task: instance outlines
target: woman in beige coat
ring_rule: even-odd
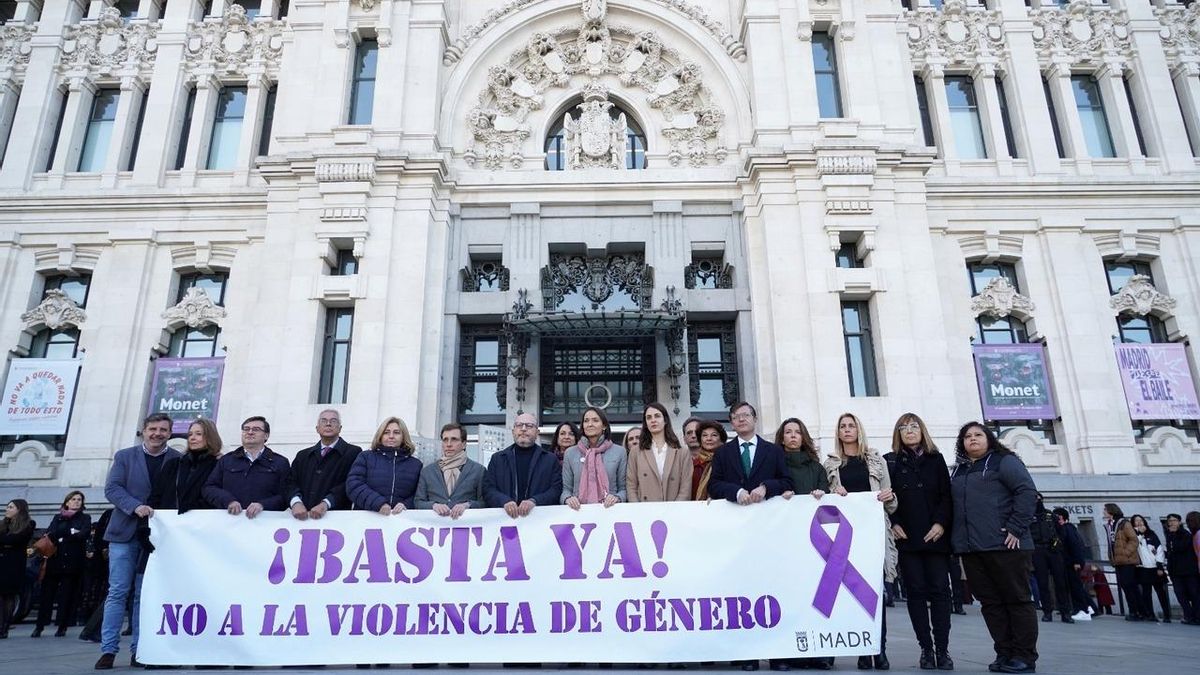
[[[667,409],[660,403],[656,402],[645,406],[639,447],[631,451],[628,462],[626,484],[627,498],[630,503],[642,502],[687,501],[691,498],[692,475],[692,463],[689,451],[683,448],[672,428]]]
[[[874,492],[888,514],[894,513],[899,503],[891,488],[889,471],[880,453],[868,445],[866,435],[858,418],[850,413],[843,413],[838,419],[834,445],[834,452],[823,464],[828,474],[831,492],[844,496],[850,492]],[[887,518],[884,518],[885,555],[884,580],[890,583],[896,579],[898,555]],[[890,667],[886,654],[886,609],[883,613],[879,655],[873,657],[859,657],[858,669],[886,669]]]

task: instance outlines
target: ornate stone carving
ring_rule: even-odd
[[[1146,314],[1168,315],[1173,312],[1177,304],[1176,300],[1158,291],[1154,286],[1151,278],[1144,275],[1132,275],[1120,291],[1110,298],[1109,304],[1116,314],[1148,315]]]
[[[1035,308],[1034,303],[1026,297],[1019,293],[1005,277],[997,277],[988,282],[982,291],[971,299],[970,310],[976,318],[983,316],[998,318],[1003,318],[1011,315],[1023,320],[1028,319],[1032,314]]]
[[[676,166],[686,159],[694,166],[723,161],[728,156],[719,139],[726,113],[715,105],[703,81],[702,69],[665,45],[654,31],[638,31],[601,20],[582,20],[576,25],[533,34],[521,49],[514,51],[506,62],[490,68],[486,88],[479,96],[479,103],[467,115],[475,142],[463,155],[470,166],[481,158],[485,167],[494,170],[507,165],[517,169],[523,162],[521,147],[531,133],[526,119],[543,105],[543,93],[552,88],[566,88],[577,75],[593,81],[605,75],[617,77],[625,86],[645,91],[647,105],[661,111],[664,119],[660,125],[668,146],[667,159]]]
[[[855,174],[874,174],[877,166],[877,158],[873,155],[853,155],[849,156],[837,155],[820,155],[817,159],[817,176],[836,174],[848,175]]]
[[[488,12],[480,21],[467,27],[457,39],[443,52],[443,65],[451,65],[459,61],[463,53],[487,30],[511,15],[538,1],[536,0],[510,0],[502,5]],[[730,34],[722,23],[712,18],[706,11],[683,0],[649,0],[660,5],[676,11],[703,28],[717,40],[730,56],[739,61],[744,61],[746,56],[745,45]],[[606,3],[602,0],[581,0],[581,13],[586,21],[602,21],[606,19]]]
[[[373,161],[362,161],[360,162],[317,162],[314,173],[317,182],[373,182],[376,175],[376,168]]]
[[[566,154],[566,169],[575,169],[596,167],[618,169],[624,168],[627,142],[626,133],[627,124],[625,113],[620,113],[615,119],[609,114],[614,105],[607,100],[607,91],[595,81],[585,88],[584,102],[578,106],[580,113],[578,119],[573,119],[569,110],[564,116],[564,142]]]
[[[1173,66],[1189,62],[1193,67],[1200,62],[1200,4],[1192,3],[1186,7],[1176,6],[1154,9],[1161,25],[1160,34],[1166,55]]]
[[[484,260],[480,261],[472,260],[470,265],[462,268],[460,272],[462,280],[461,288],[462,292],[501,291],[508,291],[510,282],[510,270],[499,261],[491,260]]]
[[[1033,22],[1033,35],[1035,46],[1043,63],[1065,63],[1069,64],[1098,62],[1115,57],[1132,58],[1128,13],[1103,6],[1092,5],[1088,0],[1072,0],[1067,7],[1030,10],[1030,15]]]
[[[185,53],[185,65],[189,71],[212,70],[218,75],[244,75],[257,71],[274,76],[278,68],[283,48],[285,22],[275,19],[248,21],[243,7],[235,4],[228,7],[221,19],[209,19],[189,24]]]
[[[20,23],[8,23],[0,26],[0,71],[15,71],[22,72],[29,62],[31,51],[31,40],[36,30],[36,25]]]
[[[129,73],[140,73],[148,77],[153,68],[157,46],[158,22],[125,23],[116,7],[105,7],[101,12],[98,20],[65,27],[61,58],[58,64],[58,72],[64,75],[100,77]]]
[[[182,324],[194,329],[207,325],[217,325],[226,315],[226,310],[222,307],[215,304],[212,299],[204,289],[197,287],[191,287],[186,292],[184,297],[179,303],[163,312],[162,317],[167,320],[168,327],[173,328]]]
[[[46,291],[44,299],[38,306],[22,314],[21,318],[27,329],[42,325],[52,330],[56,330],[66,327],[81,327],[86,320],[86,312],[61,290],[53,289]]]
[[[544,311],[575,311],[587,308],[561,307],[569,294],[580,293],[590,304],[592,310],[604,309],[604,303],[612,298],[615,291],[619,290],[626,294],[637,309],[649,310],[653,286],[653,268],[645,264],[641,254],[613,255],[602,257],[571,256],[560,254],[553,254],[548,265],[541,270]]]
[[[734,268],[731,264],[725,263],[723,257],[705,257],[703,258],[694,258],[684,269],[684,284],[686,289],[706,288],[713,289],[733,289]]]
[[[935,62],[945,64],[973,64],[981,61],[992,62],[1003,57],[1007,50],[1001,12],[980,7],[967,7],[963,0],[947,0],[941,8],[925,7],[907,13],[908,23],[908,41],[915,67],[923,67],[926,62]]]

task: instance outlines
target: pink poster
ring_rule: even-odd
[[[1200,405],[1184,345],[1176,343],[1155,344],[1120,344],[1116,346],[1116,354],[1131,420],[1149,420],[1200,419]]]

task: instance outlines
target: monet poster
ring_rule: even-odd
[[[200,417],[216,420],[218,404],[223,375],[224,358],[161,358],[156,360],[152,378],[148,410],[149,414],[166,413],[173,418],[172,433],[186,433],[191,421]]]
[[[1043,346],[1039,344],[1012,344],[1008,345],[975,345],[973,349],[984,418],[990,420],[1035,419],[1050,419],[1057,416],[1050,385]]]

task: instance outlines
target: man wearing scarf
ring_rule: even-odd
[[[415,509],[430,509],[440,516],[448,516],[456,520],[469,508],[481,508],[485,506],[483,499],[483,481],[485,470],[482,465],[468,458],[465,449],[465,430],[458,423],[448,423],[441,428],[442,455],[437,461],[424,467],[421,472],[414,500]]]

